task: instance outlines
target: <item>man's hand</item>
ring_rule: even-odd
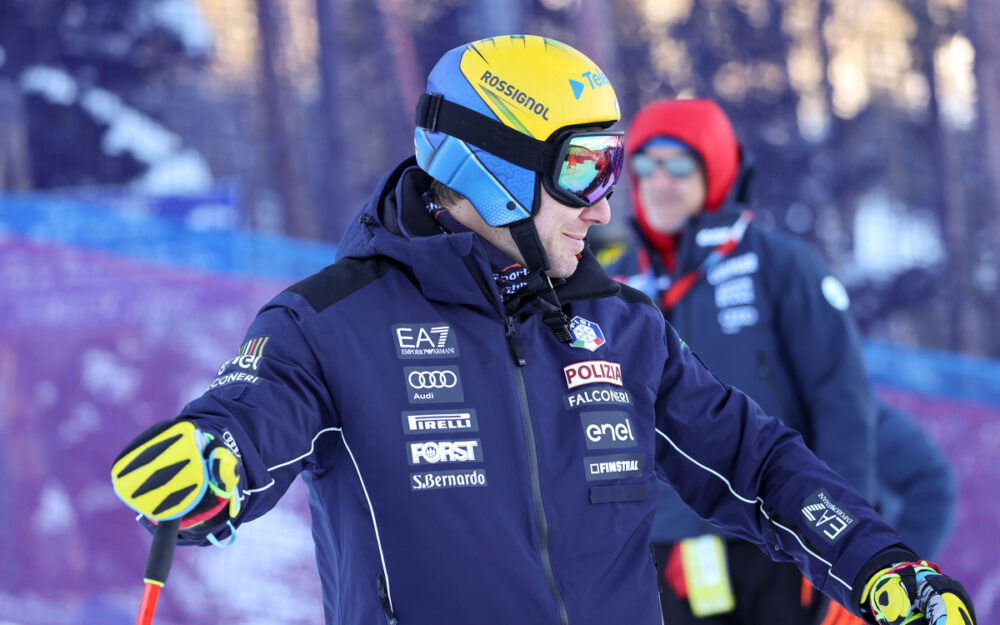
[[[129,443],[113,464],[111,474],[113,487],[118,495],[126,504],[152,521],[181,519],[179,536],[183,539],[199,541],[237,515],[240,509],[241,463],[231,450],[212,436],[199,430],[192,422],[179,419],[159,423],[144,431]]]
[[[957,581],[940,573],[935,564],[922,560],[917,562],[904,562],[878,572],[869,581],[862,595],[862,605],[868,608],[878,624],[883,625],[976,625],[975,614],[970,598],[961,584]]]

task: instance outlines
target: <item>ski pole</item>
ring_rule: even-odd
[[[137,619],[136,625],[151,625],[160,589],[164,586],[169,573],[176,544],[179,527],[180,519],[161,521],[156,526],[146,564],[144,579],[145,585]]]

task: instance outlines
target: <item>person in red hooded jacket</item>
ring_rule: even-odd
[[[688,345],[722,381],[745,392],[803,436],[809,448],[872,501],[875,494],[875,429],[877,409],[864,372],[859,333],[848,311],[849,300],[843,285],[833,277],[816,251],[795,236],[759,226],[746,206],[751,167],[724,111],[712,100],[659,100],[638,111],[627,133],[626,149],[635,218],[636,242],[611,247],[600,255],[610,275],[649,294]],[[652,537],[662,588],[661,597],[666,623],[710,625],[810,625],[850,618],[810,588],[792,564],[772,562],[752,544],[718,532],[692,513],[669,486],[661,486]]]

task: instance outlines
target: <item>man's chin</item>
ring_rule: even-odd
[[[571,259],[561,259],[558,263],[553,263],[548,275],[552,278],[567,279],[575,272],[578,266],[579,262],[576,256]]]

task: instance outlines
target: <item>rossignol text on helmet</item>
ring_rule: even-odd
[[[465,196],[489,226],[507,226],[527,219],[538,210],[540,184],[561,203],[577,207],[591,206],[610,194],[620,174],[624,156],[623,133],[604,130],[621,118],[615,93],[601,70],[584,54],[556,40],[530,35],[512,35],[480,40],[447,52],[429,74],[427,90],[417,106],[415,139],[417,164],[432,177]]]

